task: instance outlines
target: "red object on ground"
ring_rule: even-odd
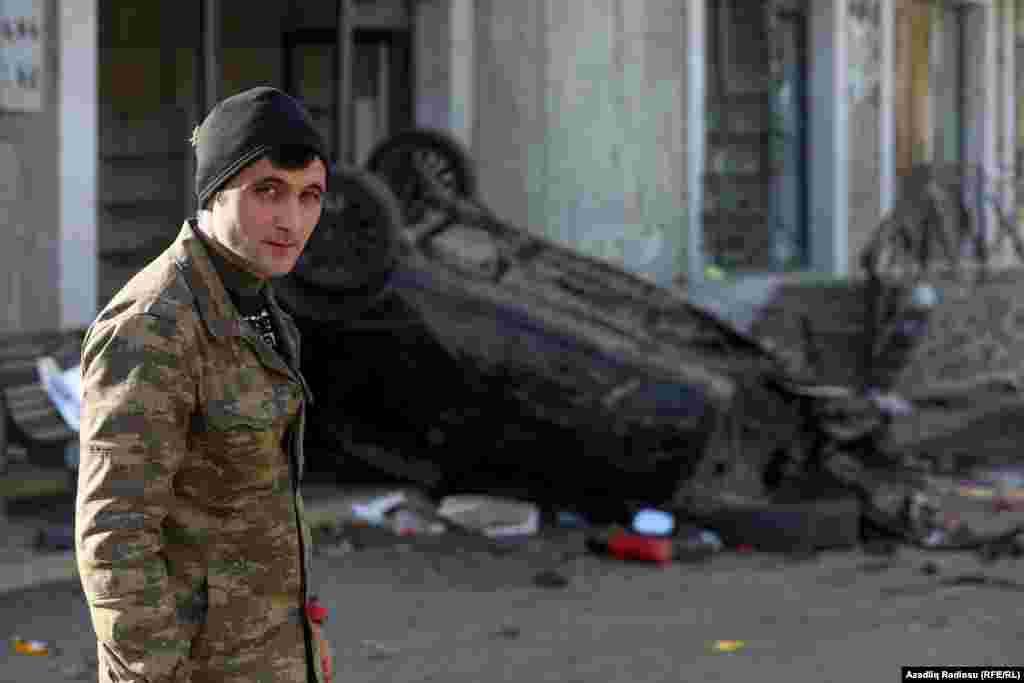
[[[752,553],[754,550],[753,546],[749,544],[740,544],[735,547],[735,551],[742,554]]]
[[[318,600],[316,598],[312,598],[307,603],[305,609],[307,617],[313,622],[319,624],[323,623],[326,619],[328,615],[328,609],[320,605]]]
[[[659,564],[669,563],[672,559],[672,544],[670,538],[657,538],[619,531],[608,540],[608,549],[615,557],[625,560],[635,560],[655,562]]]
[[[1024,510],[1024,501],[1014,500],[1001,496],[994,499],[993,504],[993,508],[995,512],[1011,512]]]

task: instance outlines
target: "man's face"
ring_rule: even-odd
[[[222,188],[211,203],[212,216],[209,224],[213,239],[245,261],[250,270],[263,277],[277,277],[290,273],[321,216],[322,198],[326,185],[326,166],[318,157],[302,170],[285,170],[273,166],[269,159],[265,157],[245,168]]]

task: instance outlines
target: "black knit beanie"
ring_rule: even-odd
[[[195,190],[200,208],[204,206],[209,197],[246,166],[262,157],[271,149],[286,145],[306,147],[318,155],[325,164],[329,165],[328,156],[323,139],[314,127],[307,111],[298,100],[275,88],[262,86],[250,89],[222,100],[212,109],[196,132],[193,141],[196,153]]]

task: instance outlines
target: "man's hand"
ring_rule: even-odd
[[[321,657],[321,665],[325,680],[325,683],[332,683],[333,679],[333,653],[330,645],[326,638],[323,636],[321,623],[311,622],[312,634],[317,643]]]

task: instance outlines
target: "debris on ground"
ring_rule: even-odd
[[[565,575],[557,571],[548,569],[550,570],[544,570],[536,574],[533,579],[534,584],[540,587],[547,588],[566,588],[569,584],[569,580]]]
[[[412,536],[425,534],[432,535],[438,535],[444,533],[446,529],[445,525],[437,520],[435,515],[429,515],[415,509],[416,508],[399,507],[390,514],[392,521],[392,528],[395,533],[401,536]]]
[[[672,561],[673,557],[672,542],[671,538],[650,536],[619,530],[608,539],[608,550],[610,554],[621,560],[632,560],[657,563],[663,565]]]
[[[709,643],[709,649],[715,653],[728,654],[732,654],[743,650],[746,646],[746,642],[742,640],[716,640]]]
[[[632,561],[649,562],[664,565],[673,561],[684,562],[695,562],[708,559],[723,549],[722,541],[714,532],[690,525],[675,528],[669,533],[644,534],[615,524],[589,533],[585,539],[585,548],[593,555]],[[666,527],[662,525],[658,528],[662,530]]]
[[[556,523],[559,528],[568,529],[587,529],[590,525],[588,519],[583,515],[574,511],[564,510],[559,510],[556,515]]]
[[[632,525],[633,530],[642,535],[666,536],[672,533],[675,526],[675,521],[672,514],[660,510],[649,508],[645,508],[636,512],[633,518]]]
[[[960,481],[957,490],[960,496],[977,500],[992,501],[993,505],[993,510],[998,512],[1024,510],[1024,473],[1017,466],[998,469],[978,472],[975,477]]]
[[[507,498],[477,495],[459,495],[442,498],[436,513],[448,522],[466,530],[474,530],[492,539],[511,539],[537,535],[540,525],[540,510],[535,504]]]
[[[48,355],[37,359],[36,364],[38,379],[55,407],[68,426],[76,432],[79,432],[81,411],[81,368],[77,365],[66,370],[60,368],[55,358]]]
[[[493,638],[510,639],[518,639],[521,635],[521,629],[518,627],[510,625],[503,625],[491,634]]]
[[[19,654],[34,656],[48,656],[55,653],[53,646],[46,641],[38,640],[27,640],[15,635],[12,639],[12,646],[14,651]]]
[[[1017,512],[1024,511],[1024,496],[1020,499],[1014,499],[1003,496],[999,496],[993,500],[992,509],[994,513],[1011,512]]]
[[[676,539],[673,544],[673,558],[680,562],[698,562],[708,559],[721,551],[724,547],[722,540],[715,532],[693,526],[687,526],[680,529],[676,535]]]
[[[357,519],[375,526],[385,526],[387,522],[387,515],[395,509],[407,501],[406,493],[399,491],[374,498],[369,501],[360,503],[353,503],[351,507],[353,513]]]

